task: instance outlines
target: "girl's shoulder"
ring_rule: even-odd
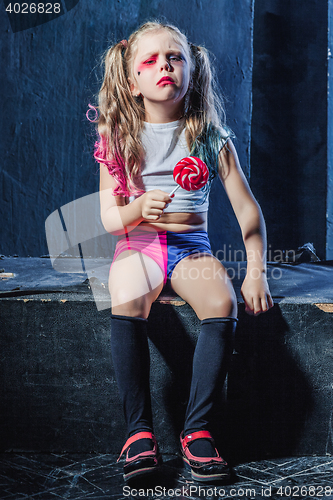
[[[226,125],[221,125],[217,126],[212,124],[210,124],[208,128],[208,132],[209,136],[211,134],[213,138],[214,139],[224,144],[230,139],[234,138],[235,136],[234,132]]]
[[[216,125],[210,122],[205,128],[202,135],[202,141],[207,149],[212,153],[214,152],[218,154],[230,138],[231,139],[235,137],[235,135],[231,129],[226,125]]]

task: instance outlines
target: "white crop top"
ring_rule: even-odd
[[[141,169],[142,186],[145,192],[156,189],[160,189],[169,193],[178,185],[173,179],[173,170],[176,164],[182,159],[190,155],[190,152],[186,143],[184,121],[180,120],[175,122],[163,123],[149,123],[145,122],[142,134],[142,142],[146,154]],[[172,201],[165,209],[163,213],[174,212],[186,212],[191,213],[208,211],[208,197],[202,204],[205,194],[202,189],[195,191],[187,191],[179,186]],[[129,201],[133,201],[135,197],[131,196]]]

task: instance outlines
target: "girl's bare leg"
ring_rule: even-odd
[[[194,254],[185,258],[178,263],[173,272],[171,279],[171,284],[176,293],[184,299],[194,310],[201,321],[206,318],[219,317],[237,317],[237,299],[231,282],[223,265],[214,256],[207,254]]]
[[[109,289],[111,297],[112,309],[112,314],[136,317],[147,318],[149,314],[152,302],[158,297],[163,287],[163,274],[159,265],[151,258],[141,252],[129,251],[125,251],[120,254],[111,267],[109,278]]]

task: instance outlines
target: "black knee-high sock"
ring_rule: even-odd
[[[221,390],[225,379],[233,349],[234,333],[236,325],[237,319],[229,317],[224,318],[209,318],[201,321],[201,329],[194,354],[190,395],[185,418],[184,434],[186,435],[197,430],[207,430],[208,418],[213,405],[216,394]],[[191,453],[197,456],[214,456],[214,450],[209,441],[203,440],[193,442],[190,446]]]
[[[123,406],[129,436],[139,431],[152,431],[152,418],[149,381],[150,361],[147,333],[147,320],[142,318],[122,316],[111,314],[111,350],[114,368],[118,387]],[[151,447],[149,442],[148,450]]]

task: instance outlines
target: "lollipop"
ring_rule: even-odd
[[[173,176],[174,180],[179,185],[170,193],[170,197],[180,187],[188,191],[201,189],[207,182],[209,177],[209,171],[206,164],[199,158],[191,156],[181,159],[176,165],[174,169]]]

